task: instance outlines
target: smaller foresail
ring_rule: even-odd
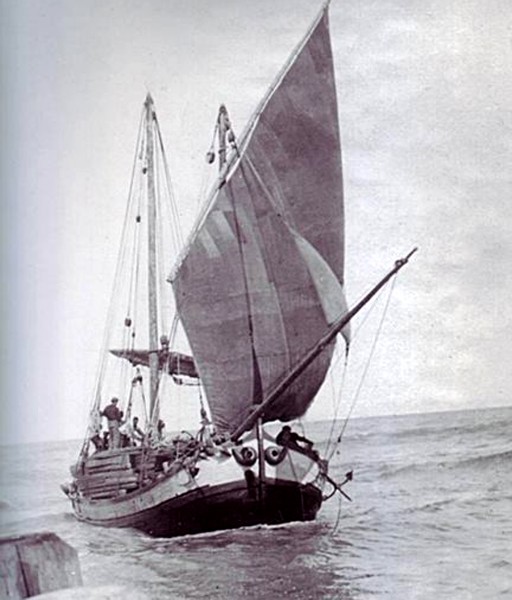
[[[185,376],[193,378],[200,378],[196,369],[194,359],[190,356],[176,352],[171,352],[165,349],[161,349],[156,351],[158,358],[158,366],[159,370],[175,376]],[[132,365],[137,366],[141,365],[149,368],[149,360],[150,352],[147,350],[109,350],[113,355],[128,360]]]

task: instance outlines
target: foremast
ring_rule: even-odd
[[[158,390],[159,373],[158,342],[159,338],[158,333],[157,269],[156,240],[156,222],[157,218],[156,209],[155,180],[154,153],[154,104],[151,96],[148,92],[145,103],[146,135],[146,160],[147,192],[148,204],[147,208],[148,228],[148,292],[149,360],[150,382],[150,398],[149,411],[150,419],[153,420]]]

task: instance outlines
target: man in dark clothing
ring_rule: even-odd
[[[120,437],[119,428],[122,421],[122,413],[118,407],[118,398],[113,397],[109,405],[100,413],[107,418],[109,437],[109,449],[119,448],[120,444]]]
[[[91,441],[94,445],[96,451],[100,451],[105,449],[104,441],[99,432],[94,434],[95,435],[91,437]]]
[[[139,417],[135,416],[132,421],[131,432],[131,436],[132,442],[136,445],[137,442],[142,442],[144,439],[144,434],[143,432],[138,425],[139,421]]]
[[[276,444],[286,447],[308,456],[314,460],[318,460],[319,456],[317,451],[313,450],[313,442],[291,430],[290,426],[285,425],[276,437]],[[298,442],[302,442],[306,445],[303,446]]]

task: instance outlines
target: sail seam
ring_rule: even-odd
[[[283,202],[283,206],[281,207],[272,194],[269,188],[265,184],[261,176],[258,172],[253,162],[247,153],[244,157],[248,165],[251,169],[256,179],[260,185],[263,191],[267,197],[277,215],[282,218],[289,228],[295,231],[297,229],[295,225],[290,222],[290,215],[283,213],[289,213],[289,210]]]
[[[262,391],[261,374],[258,363],[255,349],[254,328],[247,273],[245,262],[245,257],[243,249],[243,244],[240,233],[240,224],[237,213],[235,198],[230,184],[228,184],[226,189],[228,190],[227,196],[230,198],[233,209],[234,222],[236,228],[238,247],[240,254],[240,260],[241,264],[247,310],[248,329],[253,361],[253,401],[258,397],[262,399]],[[242,169],[241,171],[245,180],[246,179]]]

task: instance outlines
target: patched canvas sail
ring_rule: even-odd
[[[214,422],[220,430],[233,431],[276,384],[319,339],[332,321],[346,310],[343,293],[343,207],[341,157],[334,76],[326,10],[321,15],[276,86],[271,89],[241,145],[241,156],[215,197],[188,247],[187,252],[172,277],[172,281],[178,308],[210,406]],[[334,349],[330,345],[264,413],[264,420],[289,420],[304,414],[325,378]]]

